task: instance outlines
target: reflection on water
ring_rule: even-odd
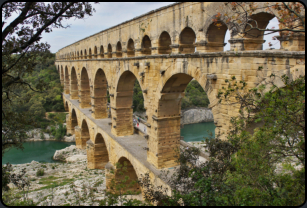
[[[184,141],[188,142],[195,141],[200,141],[204,140],[204,137],[209,137],[209,133],[212,133],[213,137],[215,136],[215,128],[214,122],[205,122],[203,123],[190,124],[184,125],[184,126],[181,130],[181,136],[185,137],[184,138]]]
[[[22,150],[14,148],[13,148],[6,152],[2,158],[2,164],[4,164],[8,162],[11,164],[18,164],[29,163],[33,160],[40,162],[49,162],[47,163],[58,162],[58,161],[51,160],[56,150],[64,149],[66,147],[75,144],[74,142],[69,142],[47,141],[39,141],[37,142],[24,142],[23,145],[24,149]]]

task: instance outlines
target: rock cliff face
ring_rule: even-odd
[[[197,109],[193,109],[187,110],[182,113],[183,115],[183,117],[181,119],[181,124],[188,124],[204,122],[211,122],[215,119],[213,119],[213,115],[211,110],[207,108],[201,108]]]

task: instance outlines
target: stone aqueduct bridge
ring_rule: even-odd
[[[56,66],[60,74],[61,82],[64,86],[64,91],[63,95],[65,108],[70,113],[67,117],[67,131],[76,135],[76,145],[80,148],[87,148],[88,158],[88,168],[105,168],[113,168],[117,162],[122,163],[127,160],[130,178],[134,179],[146,172],[150,172],[150,177],[155,181],[156,185],[164,183],[156,177],[161,169],[176,166],[177,149],[180,144],[180,132],[181,102],[186,86],[194,77],[208,94],[215,124],[222,133],[227,133],[230,117],[237,115],[238,111],[238,105],[222,105],[218,103],[217,94],[219,89],[226,85],[224,80],[236,76],[237,80],[245,80],[250,88],[257,86],[262,80],[272,73],[279,75],[286,74],[296,76],[300,73],[304,73],[305,67],[304,37],[298,36],[291,40],[281,38],[281,50],[262,50],[263,36],[259,31],[259,38],[248,37],[242,38],[236,38],[236,34],[228,24],[222,22],[223,26],[219,29],[212,23],[212,19],[222,3],[198,3],[186,2],[171,5],[148,13],[93,35],[63,48],[56,53]],[[132,118],[133,111],[132,107],[133,87],[137,78],[143,93],[147,119],[147,135],[143,136],[134,133]],[[264,12],[254,14],[253,18],[257,20],[260,27],[265,28],[269,21],[273,16]],[[231,31],[230,51],[223,52],[225,34],[227,29]],[[110,94],[111,118],[107,118],[107,88]],[[263,67],[263,71],[258,71],[259,66]]]

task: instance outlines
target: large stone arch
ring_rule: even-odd
[[[158,54],[169,54],[173,51],[172,50],[170,47],[171,43],[172,45],[171,37],[169,33],[165,31],[163,31],[160,35],[158,43]]]
[[[98,119],[107,118],[108,116],[107,105],[108,101],[107,92],[108,84],[106,76],[104,72],[100,67],[95,74],[93,89],[93,93],[92,102],[93,103],[92,108],[92,114],[93,118]]]
[[[86,143],[89,139],[90,141],[90,130],[87,122],[86,119],[83,119],[81,123],[81,128],[75,128],[75,133],[76,147],[80,149],[85,149],[86,147]]]
[[[115,182],[116,184],[120,183],[123,184],[124,188],[121,192],[125,192],[127,194],[135,194],[139,192],[141,192],[141,188],[137,181],[138,181],[138,176],[136,171],[134,167],[130,161],[125,157],[122,157],[118,160],[117,165],[114,176]],[[129,179],[127,181],[126,178],[128,175]]]
[[[190,27],[185,27],[181,32],[179,36],[179,52],[182,54],[187,54],[194,53],[195,51],[195,47],[194,45],[196,41],[196,34],[194,30]]]
[[[87,108],[91,107],[90,101],[91,102],[90,88],[90,84],[88,72],[84,66],[81,71],[80,88],[80,107],[83,108]]]
[[[97,133],[94,143],[90,140],[87,141],[87,150],[88,168],[91,169],[104,169],[106,164],[109,162],[109,153],[106,144],[105,140],[101,134],[99,133]]]
[[[78,99],[78,82],[77,75],[76,71],[74,67],[72,67],[71,71],[70,88],[70,98],[73,99]]]
[[[116,91],[114,95],[114,99],[111,95],[111,102],[115,106],[111,107],[112,123],[112,128],[111,132],[117,136],[132,135],[134,131],[133,122],[132,120],[133,110],[132,106],[133,102],[133,89],[135,81],[137,78],[134,72],[128,71],[123,71],[118,78],[116,85]],[[141,82],[140,84],[141,88],[142,88]]]
[[[65,94],[69,94],[70,92],[70,84],[69,75],[68,68],[69,67],[65,66],[65,71],[64,75],[65,73],[64,84],[64,92]]]

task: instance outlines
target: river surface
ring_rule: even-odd
[[[181,136],[185,137],[184,138],[184,141],[189,142],[196,141],[200,141],[204,140],[204,137],[209,137],[209,133],[212,133],[213,137],[215,136],[215,128],[214,122],[203,122],[205,123],[188,124],[184,125],[184,126],[181,130]]]
[[[24,142],[23,145],[24,149],[22,150],[14,148],[12,148],[6,152],[2,158],[2,164],[4,164],[8,162],[11,164],[18,164],[29,163],[33,160],[40,162],[45,162],[52,163],[57,162],[59,161],[54,161],[52,158],[56,150],[64,149],[65,148],[71,145],[76,143],[74,142],[70,142],[48,141],[38,141],[36,142]]]
[[[8,162],[12,164],[18,164],[29,163],[33,160],[40,162],[46,162],[50,163],[59,162],[52,159],[52,158],[56,150],[64,149],[66,147],[71,145],[75,145],[75,142],[69,142],[47,141],[40,141],[36,142],[23,142],[24,150],[13,148],[6,152],[2,158],[2,165]],[[204,140],[204,137],[208,137],[210,132],[215,136],[215,126],[213,122],[204,122],[206,123],[188,124],[183,126],[185,127],[181,129],[181,134],[184,138],[184,141],[189,142],[196,141],[200,141]]]

